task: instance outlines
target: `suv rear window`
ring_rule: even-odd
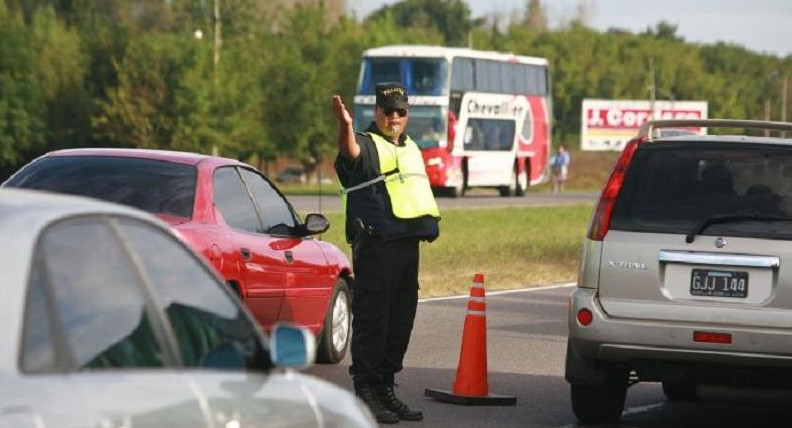
[[[792,147],[756,144],[675,141],[646,143],[638,149],[632,161],[612,214],[610,228],[615,230],[683,234],[687,234],[703,221],[717,217],[738,216],[754,216],[792,219]],[[700,234],[706,235],[721,235],[775,239],[792,239],[792,221],[743,220],[712,224]]]
[[[21,170],[7,182],[4,186],[42,190],[90,197],[135,207],[152,213],[173,215],[181,217],[190,218],[192,214],[196,183],[196,168],[190,165],[136,158],[89,156],[58,156],[42,158]]]

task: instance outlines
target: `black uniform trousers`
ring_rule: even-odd
[[[392,384],[396,373],[403,368],[402,364],[408,345],[416,312],[418,296],[419,242],[418,238],[405,238],[388,242],[382,242],[365,232],[357,234],[353,247],[353,263],[355,276],[352,289],[352,341],[351,346],[352,364],[350,371],[356,384],[381,383]]]

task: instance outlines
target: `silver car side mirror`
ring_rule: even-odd
[[[329,222],[325,216],[318,214],[313,213],[307,215],[305,221],[305,229],[309,235],[323,233],[328,230],[329,226]]]
[[[308,329],[291,325],[277,323],[272,329],[270,336],[270,356],[272,361],[276,366],[289,368],[300,369],[305,368],[313,364],[315,358],[316,348],[315,337]]]

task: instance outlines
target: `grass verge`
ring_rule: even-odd
[[[589,152],[577,150],[570,150],[571,162],[569,169],[569,178],[565,186],[567,191],[600,191],[620,153],[616,152]],[[331,174],[325,178],[327,182],[319,183],[313,176],[307,183],[277,183],[278,188],[286,195],[335,195],[339,194],[340,186],[334,174]],[[549,179],[546,183],[528,188],[530,192],[546,192],[553,188]]]
[[[592,206],[586,204],[571,206],[460,210],[448,210],[442,213],[441,234],[438,240],[430,244],[421,244],[420,296],[424,298],[468,293],[475,272],[484,272],[487,288],[491,290],[516,288],[544,284],[572,281],[576,278],[581,248]],[[338,213],[326,214],[333,227],[322,236],[323,240],[333,243],[350,255],[350,249],[343,236],[343,216]]]

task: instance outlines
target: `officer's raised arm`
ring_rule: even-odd
[[[341,155],[350,160],[356,159],[360,153],[360,148],[355,139],[352,118],[341,99],[340,95],[333,95],[333,110],[335,115],[339,122],[338,147]]]

